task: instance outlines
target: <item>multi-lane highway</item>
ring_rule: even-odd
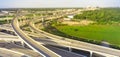
[[[57,54],[54,52],[53,52],[42,45],[39,44],[34,40],[25,34],[19,27],[18,20],[17,19],[18,15],[17,17],[18,14],[18,12],[15,18],[14,18],[12,22],[12,26],[14,30],[19,37],[21,39],[31,48],[40,54],[44,57],[61,57],[61,56]]]
[[[11,50],[6,49],[4,48],[0,48],[0,57],[24,57],[22,56],[31,57],[27,55],[22,53]]]
[[[75,56],[76,57],[85,57],[85,56],[71,52],[57,48],[48,46],[46,45],[47,48],[50,49],[56,53],[61,55],[63,57],[69,57],[67,56],[71,57]],[[15,43],[14,42],[21,42],[22,45],[23,43],[24,42],[17,37],[19,36],[14,36],[6,33],[0,32],[0,40],[4,41],[2,40],[4,40],[8,42],[12,42],[14,45]],[[26,33],[31,36],[38,36],[34,33],[29,33],[26,31],[27,32],[23,31]],[[48,41],[46,41],[43,42],[43,40],[40,41],[37,39],[32,38],[35,40],[36,40],[37,44],[38,43],[42,42],[44,44],[46,42]],[[38,34],[41,39],[42,39],[43,35],[40,35]],[[3,29],[6,30],[7,30],[7,28]],[[56,43],[53,44],[58,45]],[[10,28],[12,28],[11,26]],[[5,26],[4,25],[4,27],[5,27]],[[13,32],[13,31],[12,30],[12,32]],[[6,35],[7,35],[7,36],[6,37]],[[49,43],[50,43],[50,42],[49,41]],[[24,46],[24,45],[23,44],[23,46]]]
[[[40,44],[34,40],[21,30],[19,25],[17,17],[19,17],[17,14],[16,16],[12,21],[12,26],[15,32],[22,41],[24,41],[25,45],[26,44],[35,51],[37,52],[44,57],[64,57],[68,56],[68,55],[73,54],[73,56],[77,57],[84,57],[80,55],[76,55],[71,52],[67,52],[63,51],[65,52],[61,51],[62,55],[56,54],[58,53],[54,52]],[[52,48],[55,52],[56,50],[55,50]],[[65,54],[69,54],[67,55],[65,55]],[[71,56],[69,56],[69,57],[73,57]]]
[[[110,48],[105,47],[92,44],[79,41],[66,38],[54,35],[43,31],[38,29],[39,28],[35,27],[35,23],[37,21],[39,21],[44,20],[42,18],[39,20],[36,19],[31,20],[31,22],[29,22],[29,25],[32,30],[38,33],[39,33],[39,34],[52,39],[52,41],[58,44],[59,46],[59,44],[63,46],[66,46],[72,48],[84,50],[89,51],[91,53],[97,53],[101,55],[103,55],[109,57],[116,57],[120,56],[120,50],[118,50]],[[19,23],[17,17],[20,17],[16,15],[17,16],[13,19],[12,24],[12,26],[14,30],[21,40],[23,41],[31,48],[35,51],[37,52],[44,57],[63,57],[65,56],[56,53],[57,51],[52,50],[54,51],[52,51],[43,46],[44,45],[39,44],[25,33],[20,29]],[[58,18],[62,16],[65,16],[66,14],[63,15],[57,16],[52,15],[54,16],[50,17],[45,17],[48,19],[54,18]],[[43,43],[47,44],[51,44],[52,46],[52,43],[48,42],[45,43],[44,41]],[[77,12],[76,10],[75,12],[71,12],[74,14],[78,13]],[[36,21],[34,23],[34,20]],[[53,46],[52,49],[54,49]]]
[[[6,25],[4,24],[5,25],[0,25],[0,29],[2,29],[10,31],[15,31],[11,28],[12,27],[7,24]]]
[[[112,56],[120,56],[120,50],[112,49],[112,48],[102,47],[102,46],[94,45],[94,44],[89,44],[90,43],[80,42],[81,41],[71,40],[71,39],[67,39],[63,37],[58,36],[51,34],[38,29],[35,27],[35,23],[34,23],[35,21],[33,22],[33,20],[31,20],[31,22],[29,23],[30,28],[32,28],[34,31],[47,37],[46,37],[54,39],[53,41],[59,43],[59,41],[62,41],[62,43],[60,43],[67,46],[71,46],[72,48],[76,48],[76,49],[83,49],[83,50],[86,50],[91,52],[95,52],[95,53],[101,54],[106,56],[111,56],[112,57]],[[66,42],[72,43],[71,44],[66,44]],[[40,20],[36,20],[36,21],[40,21]],[[48,44],[50,44],[49,42]],[[63,38],[64,38],[64,41]],[[41,19],[41,20],[43,20]],[[55,39],[57,39],[55,40]]]
[[[77,57],[87,57],[82,55],[81,55],[71,52],[58,48],[47,45],[44,46],[51,50],[58,54],[59,54],[63,57],[74,57],[72,56]],[[12,43],[15,44],[14,42],[20,42],[22,41],[16,36],[15,35],[16,38],[9,37],[7,38],[8,37],[4,38],[2,38],[4,37],[0,38],[0,40],[4,41],[3,40],[10,42],[13,41],[15,41]],[[40,41],[37,39],[35,39],[37,43],[41,44],[43,44],[39,42],[42,42],[42,40]],[[3,34],[7,35],[5,33],[0,33]],[[16,49],[19,50],[19,49],[20,48]],[[25,51],[25,50],[23,51],[24,53]],[[47,42],[46,40],[45,42]],[[4,36],[5,35],[3,35],[3,36]],[[12,36],[12,35],[11,34],[11,36]],[[44,42],[43,43],[44,45]],[[21,43],[21,44],[22,44],[23,43]],[[57,44],[56,43],[56,45],[57,45]],[[24,45],[23,44],[23,46],[24,46]],[[21,51],[21,50],[20,49],[20,51]],[[27,51],[28,50],[26,50],[26,51]],[[32,55],[32,54],[31,53],[31,55]]]

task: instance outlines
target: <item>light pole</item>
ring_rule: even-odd
[[[9,22],[8,17],[9,13],[6,14],[7,22],[8,24]]]
[[[45,17],[42,17],[42,25],[44,28],[44,23]]]

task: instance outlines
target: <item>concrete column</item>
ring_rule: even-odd
[[[13,34],[15,33],[10,31],[10,34],[15,35]]]
[[[25,46],[25,45],[23,41],[21,41],[21,44],[24,48]]]
[[[9,31],[7,30],[2,29],[7,33],[9,33]]]
[[[7,23],[9,23],[9,20],[7,18]]]
[[[92,53],[94,52],[90,51],[90,57],[92,57]]]
[[[15,44],[15,42],[13,41],[10,42],[13,44]]]
[[[69,52],[72,52],[72,49],[69,45],[68,49],[69,47]]]
[[[32,32],[33,34],[34,32],[34,30],[30,28],[30,29]]]

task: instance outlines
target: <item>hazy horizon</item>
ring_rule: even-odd
[[[120,7],[120,0],[93,0],[95,1],[91,0],[0,0],[1,4],[0,2],[0,8],[57,8],[64,7],[62,8],[69,7],[67,8],[76,7],[85,7],[89,6],[94,7],[98,6],[99,7]]]

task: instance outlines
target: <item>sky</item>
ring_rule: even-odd
[[[0,8],[42,8],[46,7],[44,8],[49,7],[86,7],[90,6],[95,7],[95,6],[104,7],[120,7],[120,0],[0,0]]]

